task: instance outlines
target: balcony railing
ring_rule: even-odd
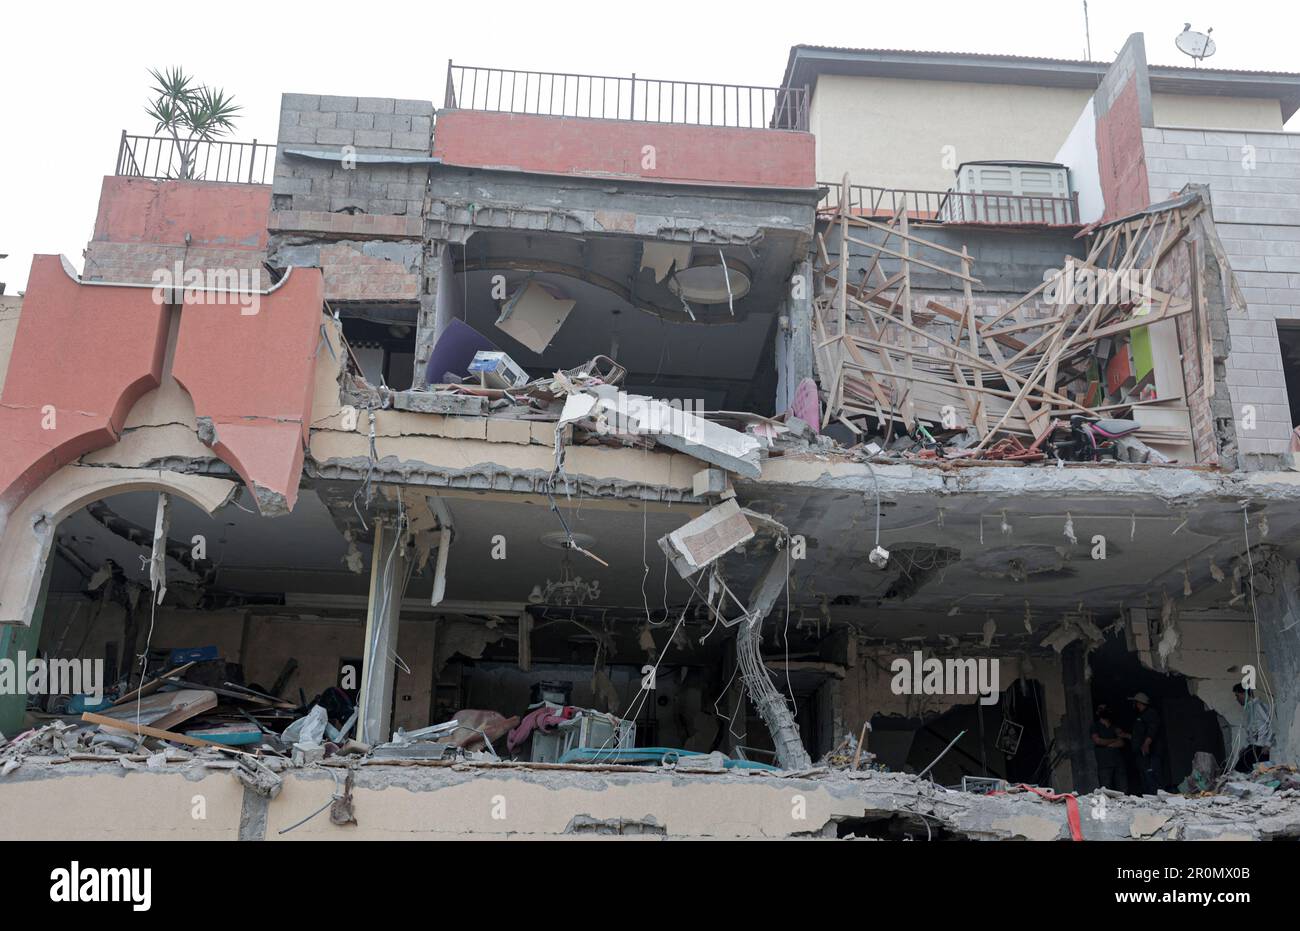
[[[894,189],[868,186],[849,185],[849,213],[867,218],[888,218],[906,210],[909,220],[930,221],[961,224],[1070,226],[1080,224],[1077,194],[1069,198],[1028,195]],[[819,206],[829,209],[838,208],[841,196],[841,184],[820,182],[830,190]]]
[[[217,140],[200,140],[178,144],[173,138],[130,135],[122,131],[115,171],[115,175],[153,179],[265,184],[274,171],[276,146],[271,144]]]
[[[445,108],[564,117],[576,117],[645,122],[808,131],[808,88],[737,85],[642,78],[635,76],[605,76],[458,66],[448,61]]]

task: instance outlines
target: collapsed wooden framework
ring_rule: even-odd
[[[1193,286],[1178,286],[1178,295],[1151,287],[1159,268],[1205,206],[1199,198],[1189,198],[1094,230],[1085,259],[1070,257],[1036,289],[980,317],[972,293],[984,284],[972,274],[974,256],[922,238],[903,207],[886,223],[868,219],[837,207],[821,215],[830,225],[818,234],[813,322],[814,353],[825,405],[823,427],[835,420],[862,434],[860,417],[899,422],[911,433],[920,420],[947,428],[973,425],[980,435],[976,453],[1001,437],[1040,438],[1055,416],[1119,417],[1141,405],[1161,406],[1175,417],[1156,417],[1135,436],[1145,442],[1179,446],[1192,441],[1181,372],[1175,390],[1160,397],[1089,406],[1079,386],[1101,340],[1197,311],[1195,346],[1189,348],[1209,360],[1208,329]],[[946,276],[963,298],[949,302],[915,297],[912,278],[915,267]],[[850,254],[856,246],[866,262],[852,281]],[[838,230],[840,252],[833,259],[827,251],[826,236]],[[846,175],[839,204],[848,204]],[[1139,282],[1139,294],[1125,289],[1128,282]],[[1102,287],[1079,288],[1080,280]]]

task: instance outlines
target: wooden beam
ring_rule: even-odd
[[[81,719],[85,722],[141,736],[146,736],[198,747],[213,747],[230,750],[228,746],[151,726],[119,720],[91,712],[83,712]]]

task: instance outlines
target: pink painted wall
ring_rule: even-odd
[[[271,202],[271,186],[259,185],[156,180],[109,176],[104,178],[92,242],[139,243],[184,245],[187,232],[191,237],[191,247],[216,247],[264,252],[267,244],[267,223]]]
[[[452,165],[598,177],[639,178],[672,182],[761,187],[811,188],[815,186],[815,138],[808,132],[702,126],[527,115],[463,110],[444,110],[438,114],[433,153]],[[654,146],[654,169],[643,168],[644,146]]]
[[[1104,220],[1111,220],[1128,215],[1149,206],[1150,202],[1137,77],[1129,78],[1104,115],[1098,118],[1096,126],[1096,143],[1098,154],[1098,165],[1105,206]]]
[[[210,447],[258,493],[270,492],[260,500],[266,512],[291,509],[296,499],[310,423],[311,401],[319,343],[324,284],[320,269],[296,268],[274,293],[261,297],[255,314],[234,303],[188,304],[183,307],[171,373],[193,399],[196,417],[210,419],[216,435]]]
[[[117,441],[132,404],[162,381],[170,310],[149,287],[116,287],[81,283],[68,275],[59,256],[35,256],[0,403],[0,510],[17,503],[62,465]],[[278,512],[295,502],[307,436],[323,298],[320,269],[297,269],[272,293],[258,297],[257,311],[226,294],[182,305],[172,374],[192,396],[197,417],[208,418],[217,433],[211,448],[258,491],[269,512]],[[128,247],[128,259],[146,271],[168,257],[157,249],[176,246],[189,231],[192,244],[258,258],[265,247],[270,188],[259,186],[105,178],[95,235]],[[257,286],[265,290],[271,284],[265,275]]]
[[[163,181],[107,176],[103,184],[94,233],[86,251],[84,278],[114,282],[152,282],[156,269],[173,269],[178,261],[187,269],[228,269],[259,270],[265,256],[271,193],[269,186],[196,182]],[[187,232],[191,243],[184,243]]]
[[[167,308],[153,302],[148,288],[85,287],[68,276],[58,255],[36,255],[33,261],[10,363],[0,399],[0,510],[17,503],[59,467],[117,440],[130,407],[147,391],[159,386],[167,333]]]

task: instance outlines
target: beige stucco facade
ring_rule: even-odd
[[[1283,120],[1279,101],[1259,98],[1241,98],[1152,93],[1153,116],[1156,127],[1273,132],[1283,132]]]
[[[951,187],[956,166],[965,161],[999,159],[1052,160],[1091,95],[1086,89],[824,75],[817,80],[809,121],[817,140],[818,179],[832,182],[848,171],[852,183],[900,189],[945,190]]]
[[[1088,89],[835,75],[821,75],[816,83],[809,120],[817,141],[817,176],[823,182],[839,181],[847,171],[853,184],[899,189],[945,191],[952,187],[956,165],[967,161],[990,160],[1053,161],[1092,94]],[[1151,95],[1155,125],[1225,130],[1282,131],[1281,109],[1277,100],[1160,94]]]

